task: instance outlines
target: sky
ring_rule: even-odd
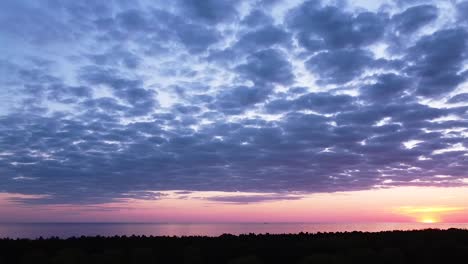
[[[0,4],[0,201],[0,222],[74,221],[191,222],[468,222],[468,1],[381,0],[339,0],[305,1],[268,0],[82,1],[50,0],[39,1],[3,0]]]

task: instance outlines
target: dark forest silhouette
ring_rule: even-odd
[[[302,264],[347,263],[464,263],[468,260],[468,230],[451,229],[446,231],[431,229],[420,231],[397,231],[373,233],[359,232],[331,233],[320,233],[314,234],[302,233],[294,235],[257,235],[253,234],[236,236],[232,235],[223,235],[219,237],[147,237],[143,236],[117,237],[86,237],[63,239],[55,238],[30,240],[26,239],[0,239],[0,264],[64,263],[68,264],[87,263],[91,264],[150,263],[222,264],[293,263]]]

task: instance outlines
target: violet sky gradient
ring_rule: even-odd
[[[197,192],[240,192],[266,195],[217,195],[210,198],[213,202],[249,203],[300,199],[303,195],[409,186],[460,187],[468,185],[468,1],[428,1],[406,0],[384,1],[304,1],[260,0],[223,1],[219,0],[129,1],[2,0],[0,6],[0,193],[15,194],[15,202],[28,205],[70,204],[75,205],[109,203],[123,199],[154,200],[164,198],[165,192],[178,190],[179,197]]]

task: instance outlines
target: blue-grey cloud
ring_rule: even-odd
[[[248,32],[240,38],[238,42],[234,47],[234,49],[240,49],[243,51],[249,51],[268,48],[272,47],[275,45],[286,45],[290,43],[291,39],[290,35],[282,29],[275,26],[267,25],[269,26],[262,27],[256,30]]]
[[[374,102],[379,103],[383,100],[398,100],[403,94],[403,92],[411,88],[412,83],[409,78],[391,73],[392,74],[384,74],[377,76],[377,80],[376,83],[369,85],[365,85],[361,87],[361,95],[363,98],[367,98],[369,102]]]
[[[253,9],[255,10],[251,10],[249,14],[242,20],[242,23],[251,28],[260,26],[269,25],[273,24],[274,22],[273,18],[260,9]]]
[[[399,33],[404,34],[412,33],[430,22],[434,21],[438,16],[438,10],[436,6],[430,5],[420,5],[418,6],[410,7],[403,12],[392,17],[392,19],[395,24],[396,29]]]
[[[236,67],[237,71],[246,78],[257,83],[276,83],[285,85],[293,83],[294,76],[290,62],[286,59],[284,54],[280,51],[275,49],[266,49],[253,53],[247,57],[247,63]]]
[[[354,100],[353,97],[346,95],[332,95],[328,93],[308,93],[293,100],[286,100],[282,99],[274,100],[270,102],[266,106],[267,110],[273,113],[281,113],[289,111],[312,110],[321,113],[333,113],[345,111],[354,109],[353,104]]]
[[[231,88],[226,91],[222,91],[217,97],[214,106],[217,110],[222,112],[226,114],[239,114],[243,112],[254,104],[259,103],[265,100],[271,92],[271,88],[262,86],[256,87],[258,86],[253,87],[239,86],[240,87]]]
[[[236,1],[226,1],[208,0],[204,1],[190,0],[182,0],[178,2],[181,14],[181,15],[186,16],[195,20],[201,20],[207,23],[216,23],[229,21],[237,17],[238,13],[236,7]]]
[[[459,3],[458,3],[456,7],[457,13],[457,17],[459,21],[466,22],[468,19],[466,15],[466,14],[468,11],[468,1],[463,1]]]
[[[450,103],[464,103],[468,102],[468,93],[460,93],[462,94],[458,94],[454,96],[447,101]]]
[[[370,12],[365,12],[354,14],[345,11],[336,6],[321,6],[318,1],[307,1],[291,11],[286,19],[288,26],[297,33],[298,41],[305,47],[312,51],[319,49],[354,48],[374,43],[383,36],[388,18],[386,14],[378,14]]]
[[[406,58],[413,63],[407,67],[407,73],[415,76],[419,81],[416,93],[425,96],[437,96],[454,90],[460,84],[464,81],[466,73],[459,73],[462,69],[462,64],[466,57],[466,51],[467,33],[465,29],[460,28],[441,30],[429,35],[423,36],[410,50]]]
[[[372,68],[375,62],[371,53],[360,49],[354,49],[352,50],[337,50],[321,52],[306,61],[306,66],[309,71],[318,74],[322,83],[335,83],[340,84],[345,83],[361,75],[366,68]]]
[[[21,199],[22,203],[101,203],[127,198],[156,199],[165,198],[160,192],[169,190],[247,192],[260,193],[255,195],[232,195],[213,197],[212,201],[240,203],[298,199],[297,194],[361,190],[385,186],[460,186],[466,184],[467,156],[468,108],[466,77],[468,24],[463,16],[467,2],[454,3],[450,13],[433,1],[398,1],[378,11],[367,11],[361,8],[336,6],[326,1],[307,1],[291,7],[280,1],[198,1],[178,0],[170,3],[144,0],[129,4],[123,1],[100,3],[93,1],[53,1],[49,4],[7,0],[0,3],[0,51],[5,55],[0,62],[0,192],[43,195],[43,199]]]

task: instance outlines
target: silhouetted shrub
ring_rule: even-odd
[[[130,263],[133,264],[156,264],[156,258],[154,253],[152,249],[150,248],[136,248],[131,250],[130,259]]]
[[[73,248],[66,248],[58,251],[56,255],[52,258],[51,263],[54,264],[82,264],[86,263],[85,255],[83,251],[79,249]]]
[[[292,263],[297,264],[311,264],[374,263],[389,264],[422,263],[426,264],[439,263],[465,263],[468,258],[468,230],[451,229],[446,231],[436,230],[411,231],[407,232],[399,231],[372,233],[361,232],[327,233],[287,235],[225,235],[218,237],[98,237],[86,237],[63,239],[53,238],[32,240],[22,239],[18,240],[0,239],[0,264],[118,264],[156,264],[160,263],[183,264],[257,264],[261,263],[274,264]]]
[[[406,263],[406,259],[403,253],[400,249],[396,248],[385,248],[379,252],[379,255],[380,263],[384,264],[388,264],[399,263],[404,264]]]
[[[353,263],[358,263],[363,264],[370,263],[374,263],[378,262],[377,256],[375,252],[372,249],[368,248],[354,248],[347,251],[346,258],[347,259]]]
[[[242,257],[234,259],[229,261],[228,264],[261,264],[262,262],[255,256],[244,256],[246,257]]]
[[[114,250],[106,250],[102,252],[97,254],[94,259],[94,263],[99,264],[119,264],[124,263],[122,252],[121,251],[112,249]]]
[[[186,247],[184,251],[184,264],[201,264],[202,262],[202,258],[200,248],[199,248],[192,245],[187,247]]]
[[[21,256],[21,263],[24,264],[42,263],[46,263],[47,259],[47,256],[45,252],[41,249],[29,249],[31,250],[26,250]]]
[[[299,264],[333,264],[337,262],[336,257],[328,254],[314,254],[304,258],[304,259],[299,262]]]

